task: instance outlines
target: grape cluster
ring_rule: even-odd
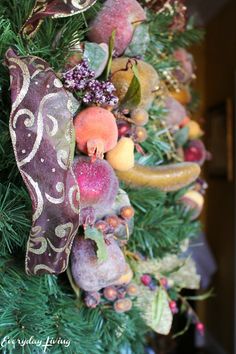
[[[64,82],[65,87],[73,91],[79,91],[83,96],[82,101],[87,104],[91,104],[91,103],[104,106],[104,105],[113,106],[117,105],[118,101],[118,97],[114,95],[115,87],[111,82],[107,81],[100,81],[95,78],[95,72],[89,68],[88,60],[83,59],[81,62],[72,69],[68,71],[63,74]]]

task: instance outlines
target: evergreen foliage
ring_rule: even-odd
[[[20,55],[37,55],[48,61],[55,71],[61,69],[73,42],[85,39],[87,19],[96,13],[99,3],[86,13],[69,18],[54,20],[45,20],[35,37],[27,42],[20,37],[18,32],[33,6],[34,0],[0,0],[0,108],[1,112],[0,123],[1,130],[0,139],[0,260],[0,339],[7,337],[10,341],[3,350],[4,353],[43,353],[42,343],[46,342],[48,337],[66,339],[70,340],[70,346],[66,348],[58,344],[47,349],[54,354],[65,353],[88,354],[143,353],[144,337],[147,330],[136,307],[126,314],[117,314],[110,308],[99,307],[94,310],[89,310],[75,298],[64,274],[58,277],[54,276],[28,277],[24,271],[24,255],[31,222],[31,209],[30,200],[16,166],[8,129],[8,123],[10,111],[9,74],[4,64],[4,55],[9,46],[15,47]],[[139,191],[129,190],[131,201],[136,210],[135,229],[129,244],[132,251],[138,251],[150,257],[161,257],[170,252],[180,251],[181,242],[188,237],[192,237],[198,230],[198,223],[190,221],[189,216],[177,202],[179,195],[172,193],[168,194],[144,189]],[[164,61],[159,55],[160,51],[169,54],[178,46],[186,46],[200,39],[200,33],[191,28],[182,33],[170,38],[167,29],[171,17],[160,13],[156,18],[149,18],[153,21],[150,29],[151,43],[146,54],[146,59],[153,63],[158,72],[174,66],[175,62],[168,55]],[[156,126],[155,141],[151,137],[142,145],[149,153],[148,158],[139,156],[141,160],[147,158],[146,164],[162,163],[173,149],[162,127]],[[18,339],[27,340],[32,336],[42,341],[41,345],[29,344],[23,347],[19,343],[13,344]],[[156,106],[155,117],[163,117],[163,110]]]

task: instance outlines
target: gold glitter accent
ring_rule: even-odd
[[[50,120],[52,122],[53,126],[51,130],[50,129],[48,125],[46,125],[46,130],[49,136],[51,136],[51,137],[55,135],[58,131],[58,123],[56,118],[49,114],[47,114],[47,116]]]
[[[30,117],[26,119],[25,118],[24,124],[27,128],[32,127],[35,121],[35,117],[33,113],[30,110],[26,109],[20,109],[15,115],[12,122],[12,126],[16,129],[16,125],[18,117],[21,116],[26,115]]]
[[[48,201],[53,204],[60,204],[64,202],[65,196],[65,192],[64,183],[60,182],[59,181],[56,185],[56,190],[60,193],[62,193],[62,196],[60,198],[56,198],[49,195],[50,194],[45,193],[45,195]]]
[[[70,235],[73,229],[73,224],[71,222],[67,222],[69,223],[58,225],[55,229],[55,234],[57,237],[62,238],[66,236],[66,229],[69,228],[70,228],[70,233],[69,233]]]
[[[79,187],[76,185],[75,185],[69,189],[68,197],[71,208],[76,214],[79,214],[80,211],[79,208],[76,208],[73,202],[73,194],[76,190],[76,195],[75,197],[77,202],[79,202],[80,198],[80,194]]]
[[[55,271],[51,268],[43,264],[39,264],[35,266],[34,269],[34,274],[37,274],[38,271],[43,270],[47,271],[49,273],[53,274],[54,272]]]
[[[58,164],[62,169],[67,170],[68,168],[68,152],[64,150],[59,150],[57,153],[57,160]],[[67,163],[66,163],[62,160],[67,160]]]
[[[32,177],[22,170],[21,171],[21,172],[24,177],[24,179],[28,186],[31,191],[32,191],[32,186],[34,191],[33,195],[35,195],[36,193],[37,199],[35,199],[36,208],[32,218],[34,222],[37,220],[42,213],[43,209],[43,205],[44,203],[42,195],[37,182],[35,182],[32,178]],[[29,184],[30,182],[30,186]]]
[[[29,88],[30,82],[30,74],[27,65],[23,63],[20,59],[16,58],[8,57],[8,55],[6,55],[10,63],[11,62],[12,62],[16,64],[20,67],[21,71],[21,76],[23,79],[22,87],[21,88],[20,92],[17,97],[15,101],[12,105],[11,116],[12,116],[17,107],[18,107],[23,100],[27,93]]]
[[[43,97],[42,101],[40,102],[37,120],[37,130],[36,139],[34,143],[34,145],[29,155],[24,159],[19,162],[19,166],[22,166],[29,162],[33,159],[39,148],[42,140],[43,134],[43,116],[42,114],[43,108],[46,102],[51,98],[56,96],[58,94],[54,93],[52,93]]]

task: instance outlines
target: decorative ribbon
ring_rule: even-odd
[[[26,263],[26,272],[33,275],[47,273],[57,274],[66,270],[72,243],[79,226],[79,189],[71,168],[74,150],[73,145],[73,127],[72,100],[70,94],[64,89],[62,84],[53,71],[45,61],[37,57],[30,56],[26,57],[18,57],[13,50],[9,49],[6,54],[6,61],[10,71],[12,107],[10,118],[10,132],[17,165],[31,197],[33,211],[32,226],[27,246]]]
[[[25,36],[32,36],[36,33],[44,18],[47,17],[55,18],[72,16],[85,11],[89,8],[94,4],[95,4],[97,0],[36,0],[34,7],[29,17],[21,29],[21,33]]]

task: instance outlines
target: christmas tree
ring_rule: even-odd
[[[186,313],[186,326],[183,332],[193,323],[203,333],[202,324],[182,293],[183,289],[199,289],[199,279],[192,257],[184,255],[189,243],[201,231],[198,218],[203,205],[204,183],[199,177],[200,167],[208,155],[201,140],[202,131],[198,123],[191,118],[198,105],[198,97],[191,87],[194,76],[194,61],[186,48],[202,39],[202,32],[194,27],[194,19],[186,17],[186,8],[181,1],[139,1],[134,0],[80,1],[45,0],[39,1],[2,0],[0,6],[0,79],[1,97],[0,172],[0,243],[1,282],[0,293],[0,332],[2,351],[6,353],[79,353],[83,354],[118,353],[144,353],[148,334],[152,331],[165,335],[170,333],[174,316],[181,312]]]

